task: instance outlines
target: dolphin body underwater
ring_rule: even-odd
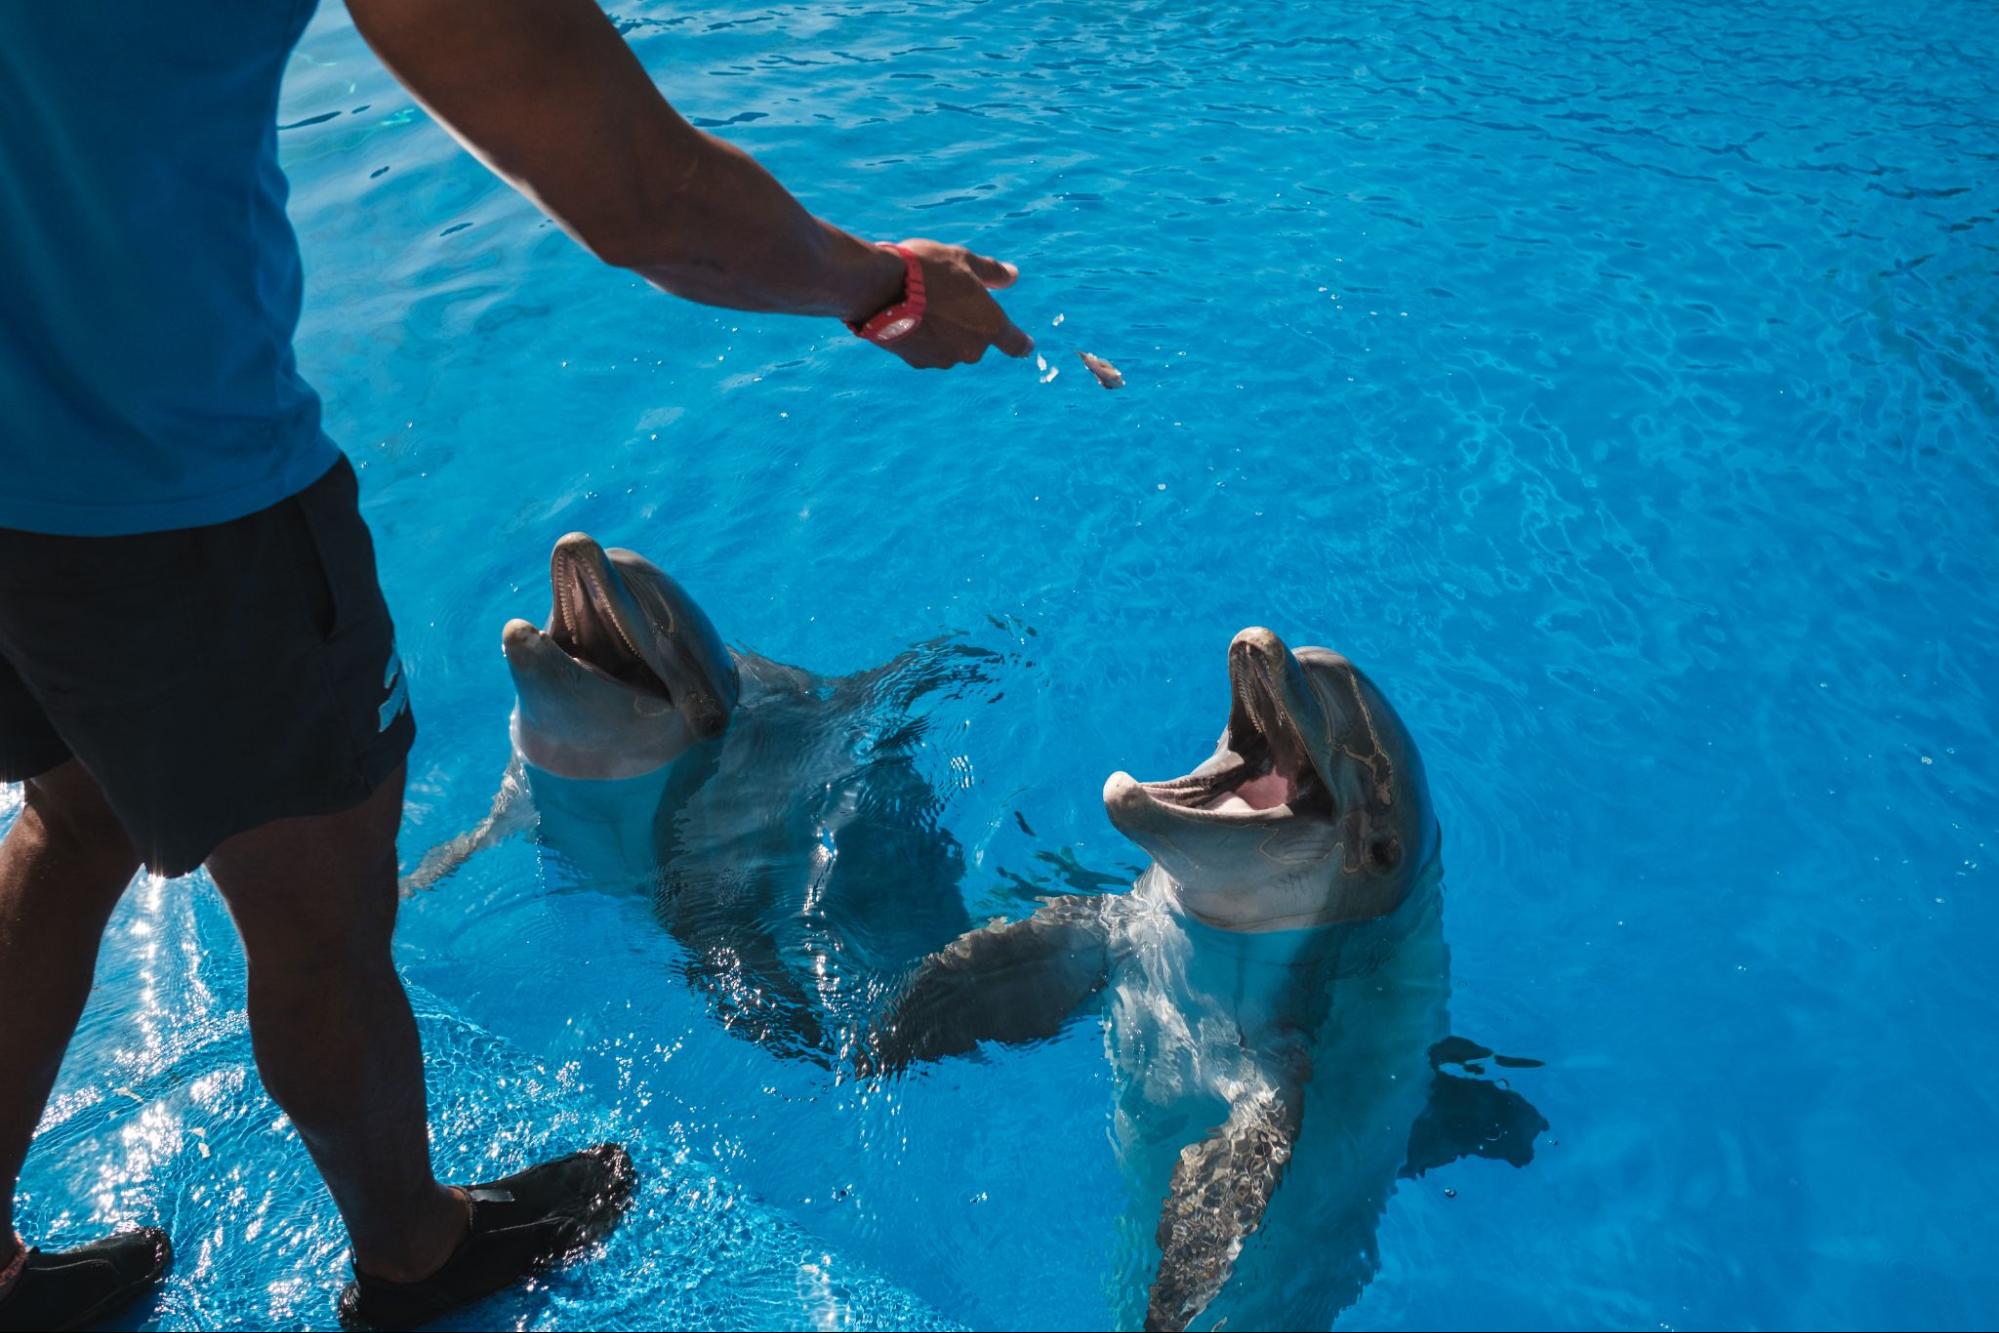
[[[1103,790],[1110,820],[1154,859],[1127,894],[1052,897],[1029,918],[973,930],[923,961],[869,1039],[862,1067],[878,1073],[973,1049],[982,1041],[1023,1042],[1055,1035],[1078,1010],[1107,999],[1109,1049],[1118,1077],[1116,1141],[1140,1211],[1124,1224],[1121,1325],[1183,1330],[1198,1316],[1230,1328],[1327,1328],[1377,1270],[1376,1228],[1396,1181],[1471,1154],[1526,1164],[1546,1120],[1505,1084],[1450,1072],[1450,1064],[1482,1076],[1489,1050],[1447,1035],[1448,955],[1441,928],[1440,837],[1416,746],[1381,692],[1345,658],[1321,648],[1290,650],[1269,630],[1248,629],[1229,645],[1230,719],[1213,756],[1184,778],[1150,784],[1116,773]],[[1539,1063],[1496,1056],[1508,1068]]]
[[[730,1029],[775,1051],[835,1063],[909,964],[971,927],[958,889],[964,861],[958,842],[937,824],[941,798],[913,761],[925,729],[916,704],[978,682],[991,651],[952,641],[923,645],[874,670],[831,680],[725,646],[707,615],[679,584],[642,557],[573,532],[556,543],[550,562],[552,605],[546,629],[519,618],[506,623],[501,639],[518,698],[510,726],[515,754],[489,815],[478,827],[427,854],[404,890],[429,888],[482,848],[532,826],[546,857],[589,886],[650,891],[662,923],[686,947],[686,971]]]

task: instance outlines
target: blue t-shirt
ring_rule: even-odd
[[[219,523],[273,505],[316,481],[339,456],[321,429],[319,399],[297,372],[291,344],[301,300],[301,261],[285,208],[288,187],[276,159],[276,106],[282,72],[317,0],[0,0],[0,527],[72,535],[116,535]]]

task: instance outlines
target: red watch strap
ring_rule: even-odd
[[[882,345],[886,345],[908,335],[920,325],[926,309],[925,287],[921,262],[915,254],[904,246],[881,241],[879,248],[895,253],[904,260],[906,268],[904,291],[901,299],[859,323],[849,322],[848,326],[857,336]]]

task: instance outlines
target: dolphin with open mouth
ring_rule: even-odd
[[[545,629],[517,617],[504,625],[501,643],[518,692],[512,732],[518,754],[534,768],[576,779],[619,779],[657,771],[701,744],[723,736],[742,697],[742,672],[707,615],[675,580],[634,552],[605,548],[580,531],[559,539],[550,557],[551,609]]]
[[[1327,1327],[1375,1271],[1377,1223],[1396,1180],[1474,1154],[1525,1164],[1546,1121],[1516,1092],[1482,1077],[1490,1052],[1447,1034],[1448,958],[1441,927],[1440,835],[1416,745],[1385,697],[1351,661],[1322,648],[1289,649],[1272,631],[1252,627],[1229,644],[1230,717],[1212,756],[1183,777],[1144,783],[1120,771],[1103,788],[1108,818],[1153,860],[1128,894],[1054,897],[1027,919],[974,930],[923,961],[875,1031],[862,1066],[878,1073],[996,1043],[1049,1038],[1092,1001],[1107,1000],[1109,1047],[1118,1076],[1117,1141],[1145,1219],[1128,1227],[1121,1323],[1182,1330],[1198,1317],[1235,1327]],[[1214,1126],[1190,1143],[1187,1126]]]
[[[679,583],[643,557],[573,532],[556,543],[549,562],[551,609],[544,625],[517,618],[503,626],[502,645],[518,699],[510,722],[514,758],[484,823],[429,853],[405,883],[406,891],[431,887],[482,848],[532,826],[547,863],[587,886],[650,892],[663,923],[688,949],[688,972],[731,1029],[780,1051],[832,1062],[901,969],[970,926],[959,890],[963,851],[936,819],[943,800],[916,766],[926,700],[980,678],[995,653],[953,640],[922,645],[871,671],[832,680],[726,646],[706,612]]]

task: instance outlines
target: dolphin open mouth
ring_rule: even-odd
[[[592,538],[574,532],[557,543],[551,556],[550,576],[552,607],[546,629],[535,631],[587,672],[639,692],[672,702],[671,689],[638,647],[642,621],[637,609],[602,549]]]
[[[1331,817],[1335,812],[1331,790],[1316,765],[1287,695],[1310,687],[1284,678],[1295,672],[1288,649],[1267,631],[1244,631],[1230,646],[1231,708],[1229,722],[1217,753],[1187,776],[1158,782],[1112,781],[1112,786],[1126,786],[1125,800],[1137,796],[1179,817],[1211,821],[1267,820],[1309,815]]]

